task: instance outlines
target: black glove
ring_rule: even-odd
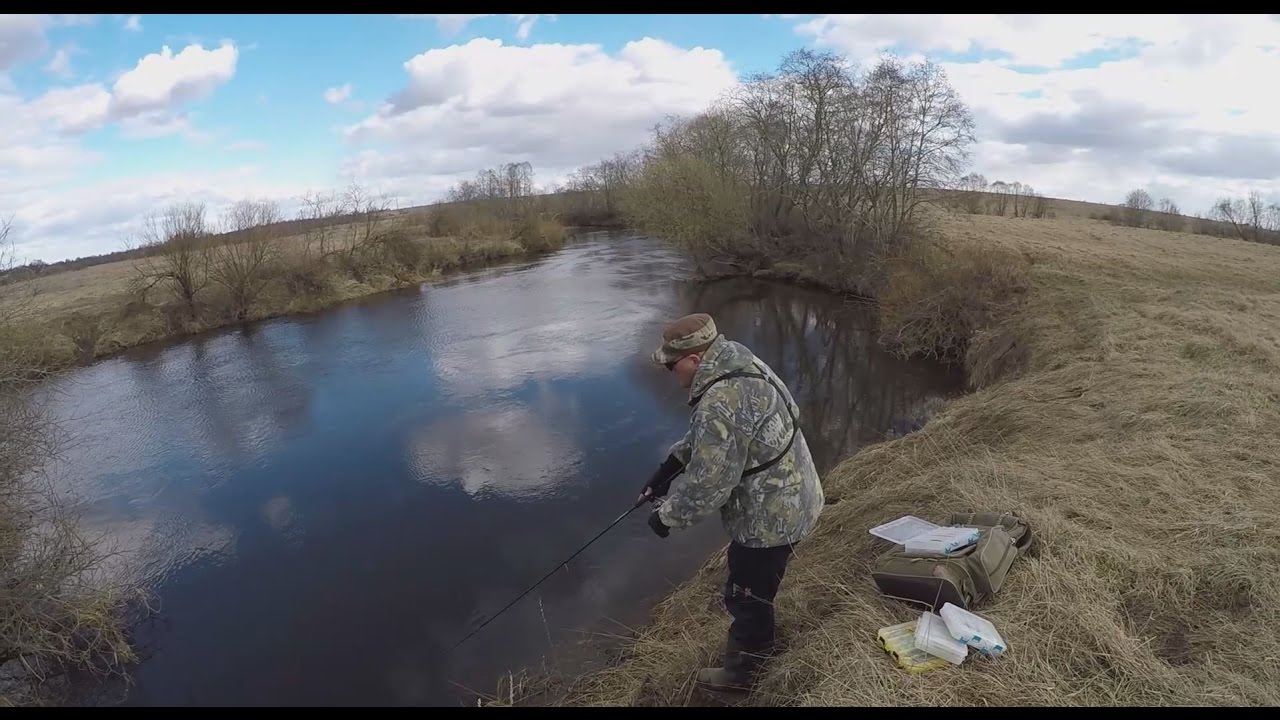
[[[667,459],[663,462],[646,483],[642,489],[642,495],[649,494],[653,497],[664,497],[669,491],[671,482],[678,473],[684,469],[684,464],[674,455],[669,455]]]
[[[670,528],[663,524],[659,516],[658,510],[654,509],[651,513],[647,522],[651,528],[659,537],[666,538],[669,534]]]

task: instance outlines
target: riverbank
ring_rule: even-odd
[[[323,241],[306,235],[272,238],[271,260],[262,264],[260,286],[241,312],[236,310],[227,289],[207,281],[192,308],[158,288],[144,294],[137,290],[145,263],[127,260],[57,274],[1,288],[0,300],[23,305],[8,330],[35,366],[57,369],[83,363],[151,342],[193,335],[238,323],[319,311],[349,300],[414,285],[450,273],[478,269],[490,264],[539,255],[562,247],[571,231],[550,218],[519,226],[490,228],[444,236],[432,236],[425,221],[386,231],[390,240],[366,261],[354,264],[348,256],[359,247],[335,249],[333,240],[326,249],[333,258],[322,257],[318,249]]]
[[[612,666],[584,677],[523,678],[498,690],[502,703],[681,705],[719,703],[804,705],[1101,704],[1274,704],[1280,701],[1280,680],[1268,658],[1280,653],[1280,639],[1259,630],[1280,621],[1280,579],[1275,528],[1280,525],[1280,442],[1271,431],[1280,419],[1280,335],[1280,248],[1206,236],[1116,227],[1078,217],[1034,219],[949,214],[938,229],[948,241],[1024,257],[1030,285],[1017,302],[972,325],[974,335],[963,349],[974,392],[950,403],[917,433],[865,449],[826,475],[827,507],[816,535],[797,554],[778,600],[779,651],[750,697],[716,697],[691,684],[697,668],[717,663],[728,621],[718,601],[725,566],[722,553],[666,598]],[[881,548],[866,529],[907,513],[935,520],[958,510],[1000,510],[1025,516],[1038,536],[1037,550],[1016,563],[1001,594],[981,607],[1011,645],[1006,657],[914,676],[898,670],[875,642],[877,628],[915,618],[916,611],[878,596],[868,574]],[[945,287],[922,291],[936,277],[899,276],[919,301],[895,317],[893,299],[887,304],[889,330],[928,324],[927,308],[955,316]]]

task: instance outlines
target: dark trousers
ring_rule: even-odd
[[[732,542],[727,551],[728,577],[724,590],[725,608],[733,618],[729,631],[725,666],[741,664],[755,665],[760,657],[743,658],[738,654],[743,652],[755,655],[765,655],[772,649],[775,629],[774,601],[793,548],[792,544],[769,548],[751,548]]]

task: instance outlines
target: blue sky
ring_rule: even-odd
[[[376,15],[329,16],[101,15],[97,16],[0,16],[0,216],[13,219],[12,239],[22,257],[50,260],[119,250],[144,213],[180,199],[204,200],[213,211],[241,197],[272,197],[291,207],[306,190],[330,191],[356,180],[411,205],[436,199],[450,184],[502,161],[529,160],[542,183],[555,183],[581,164],[643,142],[652,123],[667,113],[694,113],[747,74],[773,69],[786,52],[804,46],[832,49],[866,64],[882,51],[938,60],[975,115],[979,130],[972,168],[992,178],[1027,182],[1049,195],[1112,202],[1138,184],[1172,197],[1189,211],[1206,209],[1217,195],[1248,192],[1280,193],[1270,161],[1280,162],[1275,98],[1256,90],[1263,78],[1280,76],[1280,24],[1272,17],[1085,16],[505,15],[482,16]]]

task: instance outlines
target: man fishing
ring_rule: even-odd
[[[771,369],[742,344],[720,335],[711,316],[700,313],[679,318],[664,329],[661,344],[651,358],[674,373],[681,387],[688,389],[693,412],[689,432],[669,449],[669,455],[645,485],[638,501],[666,497],[650,514],[649,525],[659,537],[667,537],[671,528],[690,527],[718,509],[731,542],[728,548],[728,576],[724,590],[724,604],[732,619],[725,647],[723,667],[700,669],[697,681],[716,688],[747,689],[774,643],[775,625],[774,600],[794,546],[812,533],[824,504],[823,490],[799,423],[799,411],[789,391]]]

